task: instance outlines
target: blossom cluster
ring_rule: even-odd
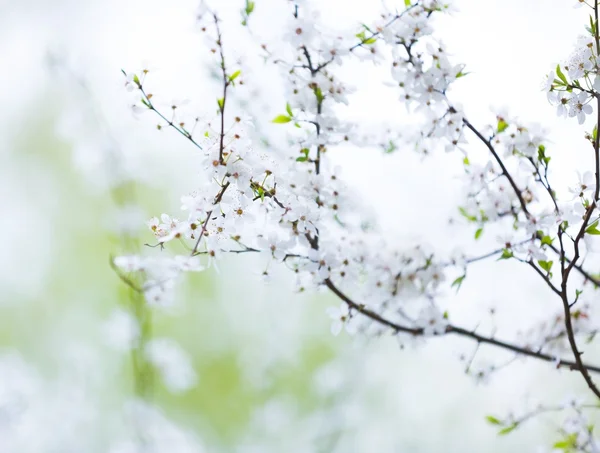
[[[242,72],[228,65],[216,13],[204,7],[202,18],[211,17],[216,27],[215,47],[224,93],[216,101],[219,126],[207,126],[202,139],[159,111],[154,96],[146,91],[147,74],[126,74],[125,86],[137,95],[136,109],[154,111],[162,121],[160,128],[172,127],[197,147],[200,157],[198,187],[181,198],[182,215],[153,217],[147,224],[161,249],[176,241],[186,246],[187,255],[163,258],[118,257],[113,264],[123,272],[145,273],[141,289],[150,305],[166,305],[179,273],[215,267],[223,254],[260,253],[267,259],[262,275],[268,279],[271,262],[283,264],[295,274],[297,290],[329,288],[342,302],[339,308],[329,308],[333,333],[395,334],[403,339],[457,334],[551,362],[560,354],[573,354],[574,361],[557,358],[557,365],[579,370],[594,393],[600,397],[581,358],[576,341],[596,334],[587,306],[578,299],[584,290],[567,286],[571,275],[598,285],[599,280],[580,264],[581,249],[589,236],[600,234],[597,206],[600,156],[597,128],[588,137],[596,152],[596,173],[584,172],[566,197],[552,188],[547,133],[535,124],[525,124],[503,112],[496,112],[496,122],[481,129],[475,126],[450,95],[452,84],[465,76],[464,65],[452,62],[443,43],[433,37],[435,16],[452,9],[446,2],[425,0],[406,3],[404,11],[383,14],[377,22],[347,37],[327,33],[309,2],[293,2],[284,39],[288,46],[286,57],[270,59],[284,75],[286,106],[272,121],[273,127],[286,128],[289,146],[260,151],[251,138],[252,119],[231,113],[231,100]],[[400,249],[392,248],[376,227],[363,228],[357,194],[344,184],[340,168],[332,165],[327,152],[354,135],[353,125],[338,119],[338,109],[352,104],[352,88],[345,84],[339,68],[353,58],[389,64],[392,83],[409,112],[422,120],[412,147],[427,154],[438,147],[460,155],[465,167],[466,202],[459,210],[466,221],[477,225],[476,240],[489,225],[499,231],[499,249],[483,257],[509,258],[531,267],[559,298],[560,315],[536,325],[520,338],[524,342],[517,346],[456,326],[441,302],[451,287],[462,285],[468,264],[481,258],[444,259],[422,245]],[[598,25],[592,21],[588,36],[580,40],[573,57],[550,73],[545,89],[559,116],[575,117],[583,124],[600,89],[597,65]],[[150,348],[149,356],[158,367],[169,369],[169,343],[159,343]],[[467,153],[468,137],[484,147],[488,157],[471,162]],[[175,388],[191,380],[192,372],[164,378]],[[245,10],[244,22],[253,12]],[[462,276],[451,278],[458,268]]]

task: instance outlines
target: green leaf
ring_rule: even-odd
[[[507,122],[506,122],[502,119],[501,118],[498,122],[497,128],[497,132],[500,133],[504,132],[508,127],[509,126]]]
[[[404,0],[404,3],[406,7],[409,7],[411,4],[411,0]]]
[[[500,260],[509,259],[513,257],[513,253],[511,250],[507,249],[503,249],[501,256],[497,259]]]
[[[139,86],[141,86],[140,80],[138,76],[135,74],[134,73],[133,78],[134,83],[135,83]]]
[[[598,220],[591,225],[587,227],[585,231],[587,234],[596,235],[600,235],[600,230],[598,230]]]
[[[302,156],[297,158],[296,161],[299,162],[303,162],[307,161],[309,156],[310,151],[308,148],[304,148],[299,152],[304,155]]]
[[[538,260],[538,263],[540,267],[544,270],[549,273],[551,270],[553,263],[553,261],[550,261]]]
[[[290,115],[288,116],[293,117],[293,115],[291,107],[289,103],[286,103],[286,112]]]
[[[457,286],[457,293],[460,288],[463,282],[466,277],[466,274],[463,275],[455,279],[451,285],[451,287]]]
[[[493,416],[489,415],[484,418],[491,424],[496,425],[501,425],[502,423],[500,420]]]
[[[384,153],[391,153],[397,150],[397,147],[395,143],[391,140],[390,140],[388,145],[384,151],[386,152]]]
[[[370,45],[376,43],[377,39],[373,37],[366,39],[363,41],[363,45],[364,44]]]
[[[463,160],[463,164],[468,166],[469,164],[470,166],[470,162],[467,156],[465,156]]]
[[[317,100],[317,101],[320,105],[324,99],[324,96],[320,87],[317,86],[314,90]]]
[[[563,73],[560,67],[560,64],[558,64],[556,68],[556,73],[560,80],[566,85],[568,85],[568,83],[567,79]]]
[[[254,11],[255,6],[255,2],[251,1],[247,1],[245,11],[248,16]]]
[[[142,98],[141,101],[146,107],[151,108],[151,106],[148,101],[145,101],[147,100]]]
[[[577,433],[573,433],[571,434],[570,434],[562,440],[557,442],[553,445],[553,448],[558,449],[562,449],[566,451],[568,451],[577,446],[577,437],[578,437]]]
[[[280,124],[287,123],[293,120],[292,119],[292,118],[286,115],[279,115],[273,119],[272,122],[275,123]]]
[[[514,423],[504,428],[498,432],[498,435],[505,435],[511,432],[516,428],[518,427],[518,423]]]
[[[483,228],[482,227],[478,229],[477,229],[475,233],[475,236],[474,236],[476,240],[480,238],[483,232]]]
[[[233,82],[241,73],[241,70],[237,70],[239,71],[236,71],[232,74],[229,77],[229,82]]]
[[[541,240],[541,244],[544,245],[552,245],[553,241],[553,239],[549,236],[548,235],[544,235]]]
[[[458,207],[459,211],[463,217],[464,217],[469,221],[474,222],[478,221],[476,217],[469,214],[464,207]]]
[[[222,112],[224,108],[224,98],[220,98],[216,100],[218,101],[217,102],[220,110]]]

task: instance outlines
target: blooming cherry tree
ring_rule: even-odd
[[[219,95],[211,101],[217,116],[186,121],[180,113],[181,103],[172,102],[161,108],[160,97],[150,91],[151,71],[123,71],[135,114],[150,112],[158,121],[158,129],[172,129],[201,155],[197,188],[181,197],[182,212],[156,216],[147,222],[159,254],[116,257],[112,263],[124,282],[145,296],[146,306],[137,309],[138,321],[147,310],[168,306],[179,275],[188,271],[203,271],[228,254],[256,253],[265,256],[264,278],[276,264],[294,272],[297,291],[326,290],[338,298],[341,305],[327,309],[335,336],[343,330],[355,336],[393,335],[404,346],[434,337],[462,337],[487,350],[496,348],[516,357],[547,362],[548,366],[577,373],[589,389],[588,394],[564,404],[544,404],[520,416],[486,417],[504,435],[539,414],[553,410],[566,413],[553,448],[571,452],[600,452],[593,428],[593,410],[598,408],[600,361],[586,353],[598,330],[596,300],[600,277],[584,264],[590,238],[599,235],[600,163],[600,91],[598,2],[573,0],[574,6],[590,9],[589,23],[573,54],[550,72],[543,87],[558,116],[575,119],[584,127],[591,118],[597,124],[585,134],[594,168],[583,168],[564,194],[554,189],[550,143],[542,126],[522,122],[504,111],[497,111],[494,124],[481,124],[469,117],[452,91],[453,85],[471,77],[462,63],[453,60],[435,32],[435,18],[454,10],[446,0],[408,0],[346,34],[334,33],[322,24],[316,2],[289,0],[289,23],[274,51],[268,43],[255,46],[267,70],[280,75],[287,100],[264,134],[285,134],[288,146],[281,147],[258,141],[252,127],[256,119],[236,103],[237,90],[252,78],[229,54],[232,44],[223,33],[217,4],[202,3],[197,19],[215,57],[214,68],[220,81]],[[466,223],[474,226],[475,241],[487,230],[498,232],[498,247],[477,257],[458,252],[448,256],[417,244],[398,250],[373,226],[364,225],[359,198],[340,176],[344,168],[334,165],[327,152],[343,143],[370,145],[358,126],[339,114],[341,108],[352,108],[352,90],[339,69],[349,62],[372,62],[388,68],[397,103],[403,103],[415,122],[409,131],[390,131],[382,141],[386,153],[410,148],[427,155],[443,150],[455,154],[464,166],[465,200],[457,209]],[[444,300],[450,289],[459,291],[472,264],[487,259],[511,261],[548,286],[548,319],[534,322],[513,338],[501,338],[462,324]],[[146,359],[155,364],[176,392],[195,382],[194,372],[185,365],[185,354],[169,341],[138,336],[134,348],[145,351]],[[465,368],[480,381],[490,375],[500,365],[475,367],[473,356]],[[247,1],[242,12],[242,28],[251,25],[256,3]],[[168,250],[182,249],[176,243],[185,245],[187,253],[174,256]],[[471,162],[470,152],[487,157]]]

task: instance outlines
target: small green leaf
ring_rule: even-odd
[[[518,427],[518,423],[514,423],[504,428],[498,432],[498,435],[505,435],[511,432],[516,428]]]
[[[376,43],[377,39],[373,37],[366,39],[363,41],[363,45],[364,44],[370,45]]]
[[[222,112],[224,108],[224,98],[220,98],[216,100],[218,101],[217,102],[220,110]]]
[[[409,7],[411,4],[411,0],[404,0],[404,3],[406,7]]]
[[[553,241],[553,239],[549,236],[548,235],[544,235],[541,240],[541,244],[544,245],[552,245]]]
[[[241,73],[241,70],[238,70],[229,76],[229,82],[233,82]]]
[[[247,1],[245,11],[248,16],[254,11],[255,6],[255,2],[251,1]]]
[[[560,67],[560,64],[558,64],[556,68],[556,73],[560,80],[566,85],[568,84],[567,78],[565,76],[562,71]]]
[[[498,122],[497,128],[497,132],[500,133],[504,132],[508,127],[509,126],[507,122],[506,122],[502,119],[501,118]]]
[[[291,107],[289,103],[286,103],[286,112],[290,115],[288,116],[293,117],[293,115]]]
[[[549,261],[539,260],[538,263],[541,268],[547,272],[550,273],[553,263],[553,261]]]
[[[385,153],[391,153],[397,150],[397,147],[395,143],[391,140],[390,139],[388,146],[384,149]]]
[[[591,225],[587,227],[585,231],[587,234],[596,235],[600,235],[600,230],[598,230],[598,220]]]
[[[470,166],[470,162],[467,156],[465,156],[463,160],[463,164],[468,166],[469,164]]]
[[[501,256],[497,259],[500,260],[509,259],[513,257],[513,253],[511,250],[507,249],[503,249]]]
[[[477,220],[478,219],[474,216],[470,215],[464,207],[458,207],[459,211],[463,217],[465,217],[468,221],[472,222],[476,222]]]
[[[299,162],[305,162],[309,159],[307,157],[303,156],[296,158],[296,161]]]
[[[366,40],[366,35],[364,30],[354,35],[362,41],[364,42],[365,38]]]
[[[502,423],[500,420],[493,416],[489,415],[485,417],[487,421],[491,424],[496,425],[501,425]]]
[[[324,96],[320,87],[317,86],[314,90],[317,100],[317,101],[320,105],[324,99]]]
[[[292,118],[286,115],[279,115],[273,119],[272,122],[275,123],[280,124],[287,123],[293,120],[292,119]]]
[[[463,282],[466,277],[466,274],[455,279],[451,285],[451,287],[457,287],[457,293],[460,288]]]
[[[566,451],[570,451],[573,448],[577,446],[577,439],[578,435],[577,433],[573,433],[571,434],[570,434],[562,440],[557,442],[553,445],[553,448],[558,449],[562,449]]]
[[[142,98],[141,101],[146,107],[151,108],[151,106],[148,101],[145,101],[147,100]]]
[[[483,228],[478,228],[480,229],[477,229],[474,236],[476,240],[480,238],[483,232]]]

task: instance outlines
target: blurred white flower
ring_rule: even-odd
[[[103,325],[103,340],[111,347],[122,352],[128,351],[135,347],[140,333],[140,329],[137,320],[133,317],[131,313],[121,309],[115,309],[111,314],[109,318]]]
[[[156,338],[147,343],[145,349],[145,354],[147,358],[159,371],[166,387],[170,391],[174,393],[178,393],[186,391],[193,387],[197,381],[197,376],[192,366],[188,354],[174,340],[166,338]]]

